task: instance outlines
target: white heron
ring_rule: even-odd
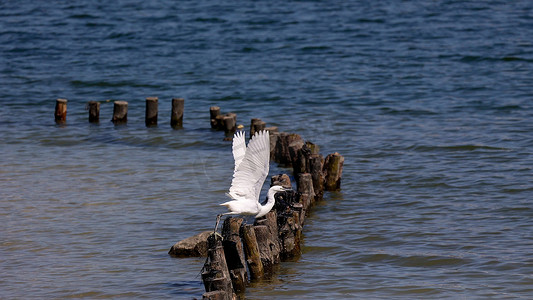
[[[217,215],[217,219],[214,231],[216,233],[220,219],[224,215],[234,214],[239,215],[253,216],[257,218],[264,216],[272,209],[275,203],[275,193],[288,190],[280,186],[272,186],[268,191],[266,204],[262,205],[259,201],[260,193],[265,180],[269,172],[270,146],[269,133],[263,130],[255,133],[246,147],[244,131],[240,131],[234,134],[232,150],[235,163],[234,173],[230,189],[226,195],[232,199],[219,205],[226,206],[229,212]]]

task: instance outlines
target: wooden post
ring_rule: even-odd
[[[273,209],[263,217],[256,219],[254,225],[262,225],[266,226],[269,230],[269,234],[268,238],[269,246],[271,252],[273,264],[278,264],[280,261],[280,247],[278,235],[277,214],[275,210]]]
[[[292,141],[288,146],[289,153],[291,162],[291,166],[295,166],[294,165],[298,159],[298,154],[300,150],[304,146],[304,142],[302,138],[300,138]]]
[[[270,143],[270,160],[276,162],[277,162],[277,157],[278,145],[280,138],[280,134],[277,130],[275,131],[269,131]]]
[[[298,257],[301,253],[301,248],[300,244],[301,240],[301,229],[302,231],[301,223],[300,212],[301,207],[297,201],[297,193],[294,191],[288,191],[276,194],[276,209],[278,217],[279,239],[281,247],[280,258],[284,260],[292,259]]]
[[[114,104],[113,114],[112,121],[115,125],[128,123],[127,122],[127,121],[128,102],[124,101],[115,101]]]
[[[286,188],[292,188],[292,183],[291,185],[290,177],[286,174],[280,174],[278,175],[273,175],[271,178],[271,183],[270,187],[275,186],[273,185],[278,185],[282,186]]]
[[[211,128],[214,129],[219,129],[219,125],[217,121],[217,115],[218,117],[221,113],[220,112],[220,107],[216,106],[212,106],[211,108],[210,106],[210,112]]]
[[[240,294],[244,292],[248,279],[246,268],[246,262],[243,247],[240,236],[240,229],[243,222],[243,218],[229,217],[224,220],[222,231],[224,251],[233,287],[235,292]]]
[[[87,107],[88,107],[89,115],[89,122],[92,123],[97,123],[99,122],[100,102],[94,101],[89,101]]]
[[[250,134],[250,138],[257,132],[258,132],[265,129],[266,128],[266,124],[265,122],[258,118],[253,118],[251,119]]]
[[[310,148],[311,154],[319,154],[319,146],[309,141],[306,141],[305,144],[306,145],[309,150]]]
[[[324,185],[324,178],[323,167],[324,161],[322,155],[318,154],[312,154],[309,158],[309,166],[313,181],[313,187],[315,195],[315,201],[319,201],[323,199]]]
[[[311,148],[310,150],[305,143],[301,148],[296,151],[295,147],[291,150],[297,152],[295,155],[293,163],[293,173],[295,177],[296,181],[297,180],[301,173],[310,173],[309,158],[311,155]]]
[[[291,133],[281,132],[279,135],[277,142],[274,156],[274,160],[283,166],[292,166],[292,161],[293,161],[289,147],[292,143],[299,144],[303,144],[303,140],[300,135]]]
[[[275,265],[271,247],[271,245],[274,242],[270,240],[271,236],[269,228],[265,225],[255,225],[254,229],[258,246],[259,253],[261,261],[262,262],[264,271],[267,276],[271,276],[273,271],[274,263]]]
[[[263,265],[261,259],[255,232],[253,225],[246,225],[241,227],[241,234],[243,241],[244,248],[245,252],[251,279],[260,279],[264,277],[264,270]]]
[[[184,98],[173,98],[172,101],[171,122],[171,127],[175,129],[178,129],[183,127],[184,102]]]
[[[337,152],[327,155],[324,163],[325,183],[325,190],[330,191],[340,190],[341,182],[342,170],[344,161],[344,157]]]
[[[225,299],[233,299],[233,291],[232,284],[226,262],[224,251],[222,244],[221,238],[213,234],[208,237],[208,261],[204,266],[202,277],[206,292],[223,291],[225,295]]]
[[[312,203],[312,198],[314,201],[315,194],[313,186],[312,174],[308,173],[301,173],[298,178],[297,185],[297,191],[302,194],[302,203],[304,212],[307,212],[308,209]]]
[[[146,100],[146,106],[145,123],[147,127],[156,126],[157,126],[158,112],[158,97],[147,97]]]
[[[227,113],[223,118],[223,128],[227,137],[232,137],[233,133],[236,131],[236,125],[237,115],[234,113]]]
[[[67,99],[56,99],[55,112],[54,114],[55,118],[55,122],[58,124],[62,124],[66,122],[67,112]]]

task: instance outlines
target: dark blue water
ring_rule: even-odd
[[[248,299],[341,298],[495,298],[529,298],[533,293],[533,202],[533,3],[529,1],[232,1],[112,1],[0,1],[0,298],[199,298],[204,290],[198,275],[203,259],[173,259],[166,254],[173,242],[211,228],[232,178],[233,163],[229,143],[209,128],[208,109],[213,104],[238,114],[238,122],[246,126],[256,116],[284,131],[297,133],[320,146],[323,154],[339,151],[345,158],[341,192],[329,193],[310,215],[305,226],[303,254],[298,261],[283,263],[275,279],[250,286],[245,294]],[[168,124],[171,97],[186,98],[184,130],[172,130]],[[159,127],[144,127],[144,98],[159,96]],[[111,124],[112,100],[129,101],[128,126],[115,127]],[[56,126],[52,117],[56,98],[68,98],[67,125]],[[85,105],[88,100],[102,101],[100,125],[89,125]],[[271,165],[271,174],[291,171]]]

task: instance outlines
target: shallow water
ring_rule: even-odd
[[[238,122],[248,126],[250,118],[258,117],[284,131],[294,132],[319,145],[323,154],[339,151],[345,158],[341,192],[327,193],[306,221],[302,256],[297,261],[283,263],[273,280],[252,285],[246,292],[247,299],[338,298],[528,298],[533,292],[533,233],[533,156],[533,90],[533,6],[529,1],[467,3],[452,1],[415,2],[375,1],[370,2],[306,1],[272,2],[168,1],[96,3],[19,1],[0,4],[0,233],[0,298],[199,298],[204,291],[199,274],[203,259],[173,259],[166,254],[173,242],[211,228],[233,174],[230,143],[222,141],[222,134],[209,129],[208,111],[211,104],[238,113]],[[184,130],[173,130],[168,126],[171,97],[186,98]],[[159,96],[159,127],[144,127],[144,97]],[[115,127],[110,122],[113,104],[108,99],[129,101],[128,125]],[[59,127],[52,122],[55,98],[68,98],[67,124]],[[88,124],[85,103],[90,100],[102,101],[100,125]],[[271,174],[290,171],[272,164]]]

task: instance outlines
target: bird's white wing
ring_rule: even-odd
[[[232,183],[229,191],[229,195],[234,198],[245,198],[249,200],[254,199],[258,202],[261,189],[269,171],[270,148],[269,135],[268,131],[260,131],[255,134],[249,143],[242,161],[234,172]]]
[[[242,161],[245,155],[246,149],[245,139],[245,135],[244,131],[239,131],[234,134],[233,141],[232,149],[233,155],[235,161],[235,165],[234,172],[235,172]]]

